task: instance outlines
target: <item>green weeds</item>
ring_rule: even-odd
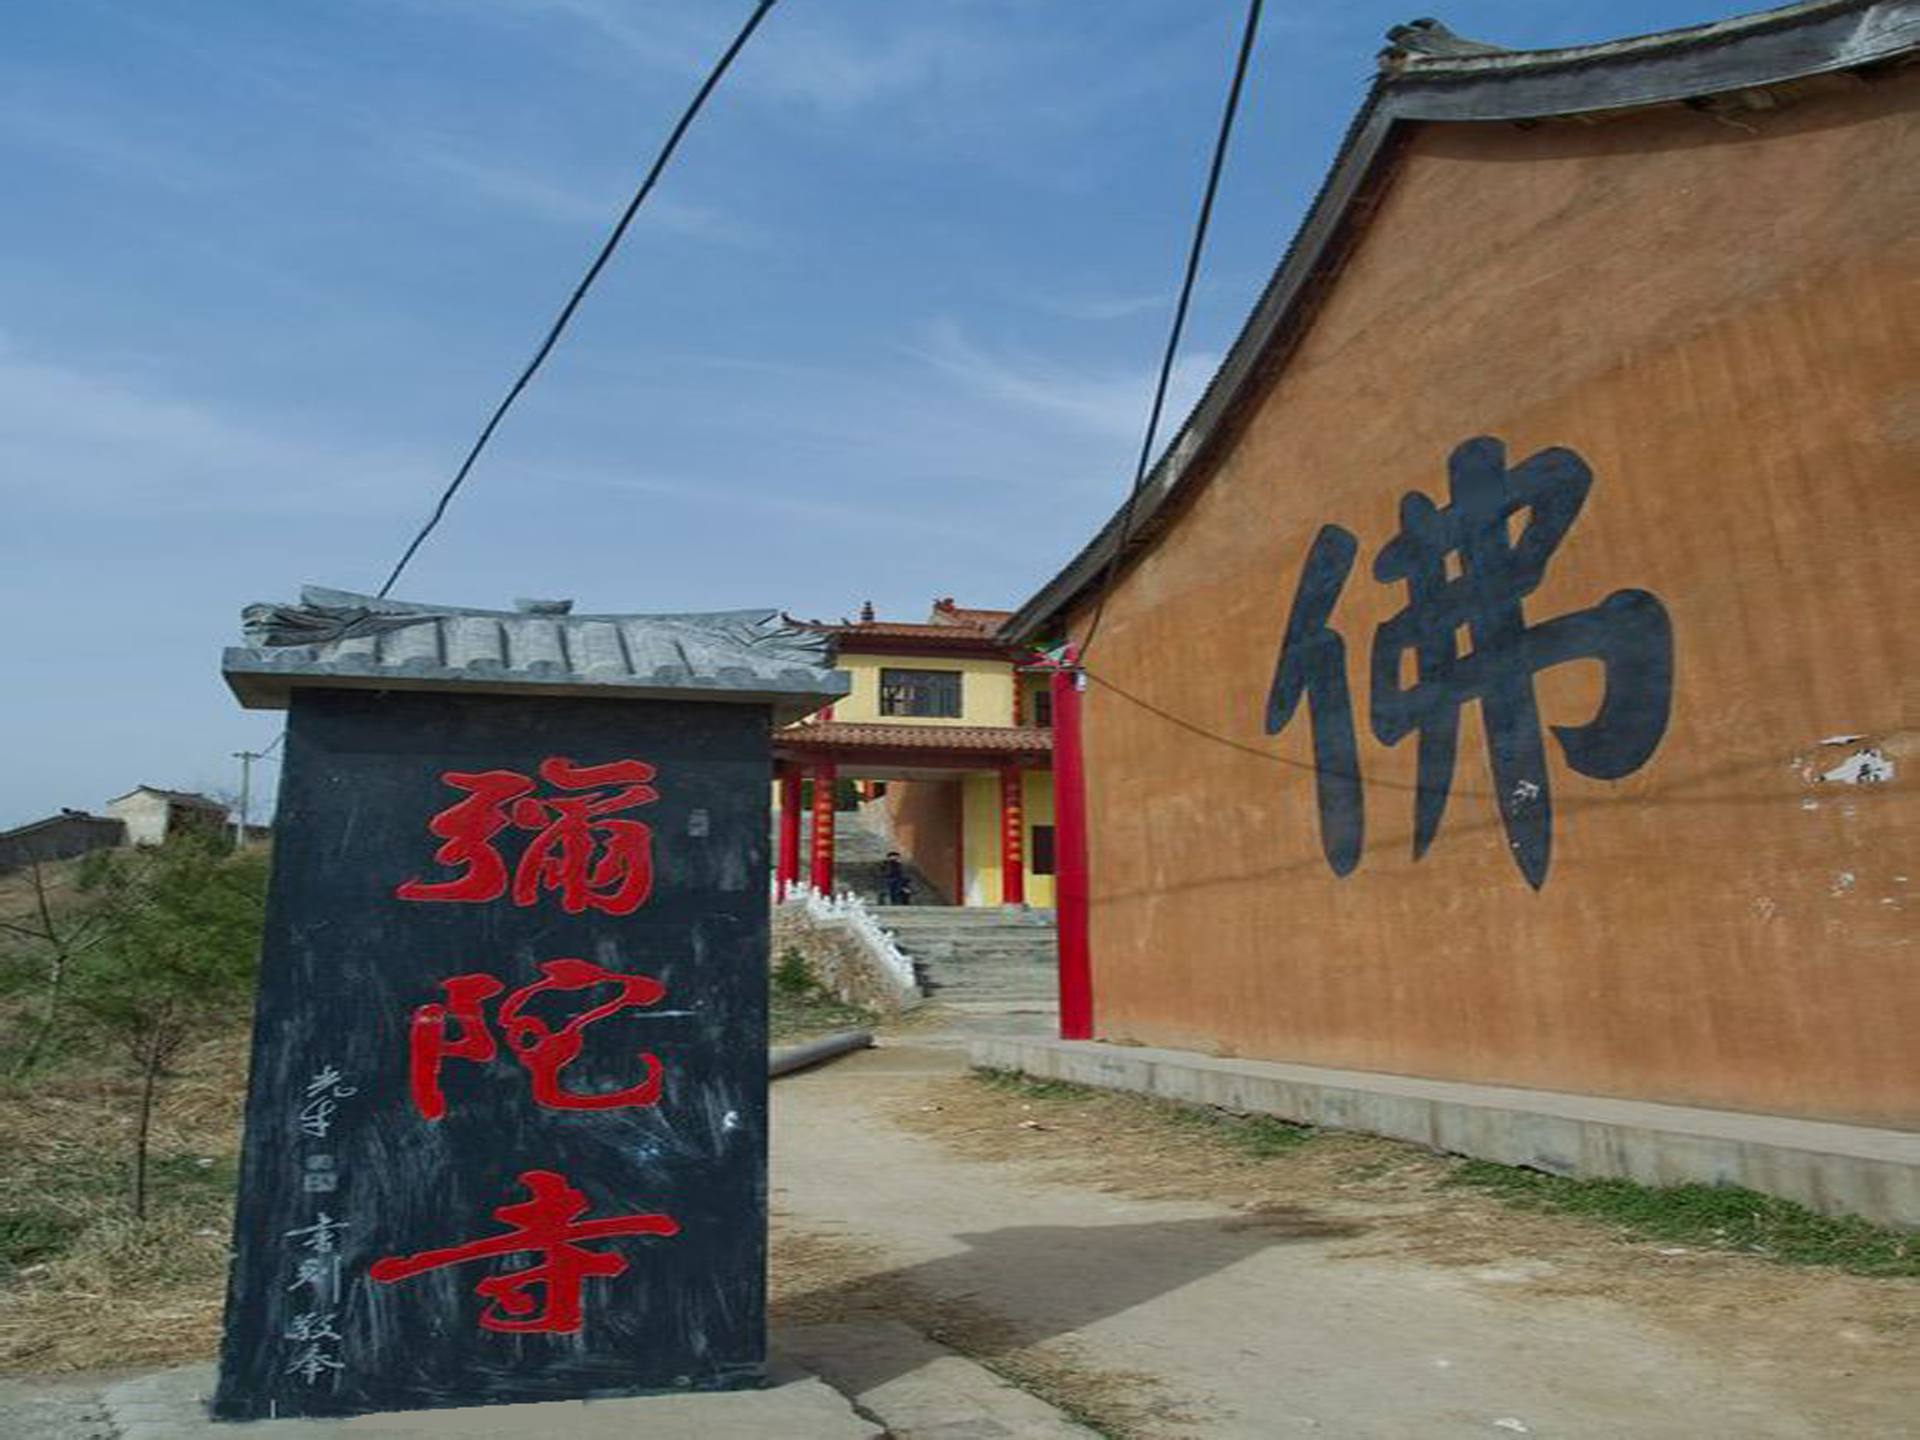
[[[1444,1183],[1483,1189],[1520,1208],[1577,1215],[1618,1227],[1639,1238],[1756,1254],[1787,1263],[1831,1267],[1867,1276],[1920,1276],[1920,1237],[1884,1229],[1860,1218],[1823,1216],[1795,1203],[1742,1188],[1693,1184],[1655,1188],[1620,1179],[1574,1179],[1477,1160],[1462,1161]]]
[[[867,1027],[874,1018],[859,1008],[845,1004],[818,983],[799,949],[788,947],[774,964],[770,979],[769,1036],[774,1043],[788,1043],[838,1030]]]

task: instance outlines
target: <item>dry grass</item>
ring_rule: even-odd
[[[57,918],[69,915],[78,902],[78,881],[82,864],[80,859],[44,861],[40,865],[40,882],[45,888],[49,905]],[[32,867],[0,874],[0,916],[30,921],[37,917],[37,895]]]
[[[1310,1201],[1334,1213],[1374,1214],[1399,1202],[1428,1201],[1456,1163],[1432,1152],[1364,1135],[1311,1131],[1267,1119],[1249,1133],[1220,1113],[1124,1093],[1046,1082],[1009,1081],[977,1074],[935,1082],[930,1093],[898,1106],[895,1117],[907,1128],[934,1136],[971,1159],[1030,1161],[1052,1178],[1142,1199],[1209,1199],[1241,1208]]]
[[[876,1023],[876,1017],[862,1010],[845,1004],[821,992],[798,994],[776,988],[772,992],[769,1016],[769,1039],[775,1045],[792,1044],[838,1031],[853,1029],[871,1029]]]
[[[210,1358],[218,1348],[246,1079],[247,1038],[244,1031],[209,1041],[187,1054],[159,1096],[152,1142],[150,1216],[136,1223],[129,1208],[129,1160],[137,1082],[109,1057],[79,1057],[21,1078],[0,1078],[0,1372],[37,1373],[174,1364]],[[828,1000],[776,1003],[776,1032],[783,1041],[866,1022],[866,1017]]]
[[[209,1358],[217,1347],[246,1066],[244,1037],[229,1035],[190,1053],[162,1092],[153,1130],[151,1215],[135,1222],[128,1201],[128,1162],[135,1084],[106,1064],[77,1061],[55,1072],[0,1083],[0,1235],[8,1262],[0,1261],[0,1370],[47,1372],[170,1363]]]

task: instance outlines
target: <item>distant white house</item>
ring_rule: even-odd
[[[126,842],[137,845],[156,845],[185,830],[216,831],[228,823],[229,813],[226,806],[204,795],[142,785],[106,803],[106,814],[124,823]]]

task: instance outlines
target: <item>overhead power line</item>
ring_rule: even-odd
[[[409,543],[377,593],[381,598],[388,595],[417,551],[439,523],[505,416],[546,360],[589,291],[616,251],[633,219],[654,188],[686,132],[731,65],[777,0],[760,0],[737,34],[717,61],[680,116],[612,230],[529,361],[490,416],[428,518]]]
[[[1239,740],[1185,717],[1135,693],[1098,672],[1084,670],[1087,681],[1112,693],[1115,697],[1188,733],[1255,759],[1313,774],[1328,773],[1343,779],[1357,780],[1370,788],[1415,793],[1428,791],[1460,799],[1497,799],[1493,792],[1462,788],[1451,784],[1428,786],[1372,777],[1335,767],[1324,766],[1316,760],[1304,761]]]
[[[1100,628],[1108,597],[1129,540],[1138,499],[1149,475],[1162,415],[1210,224],[1210,220],[1260,22],[1263,0],[1250,0],[1232,78],[1220,122],[1202,200],[1190,242],[1183,279],[1162,358],[1148,420],[1131,486],[1122,509],[1115,545],[1102,576],[1088,628],[1077,649],[1083,660]]]

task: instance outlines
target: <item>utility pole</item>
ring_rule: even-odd
[[[244,848],[248,838],[248,826],[250,815],[251,768],[253,761],[265,758],[266,752],[256,752],[244,750],[232,753],[241,763],[241,781],[239,806],[235,824],[236,850]]]

